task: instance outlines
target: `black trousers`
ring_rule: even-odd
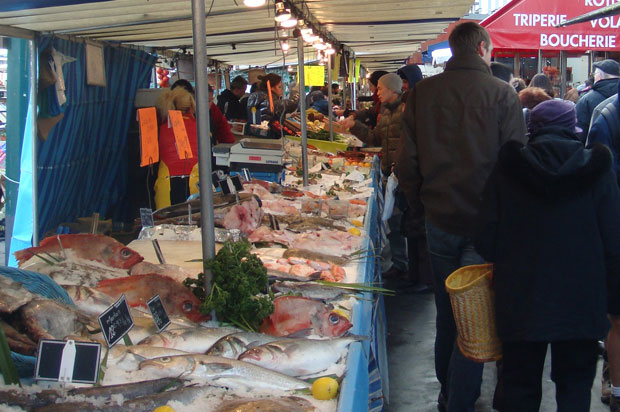
[[[586,412],[590,410],[591,389],[596,372],[596,367],[598,356],[597,340],[576,340],[572,341],[551,342],[551,379],[556,385],[557,412]],[[501,404],[501,412],[539,412],[542,395],[542,375],[548,344],[547,342],[510,342],[503,344],[503,367],[502,371],[503,397]]]

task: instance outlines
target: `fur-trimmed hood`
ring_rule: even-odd
[[[516,141],[509,141],[502,147],[499,153],[498,164],[502,173],[511,179],[521,184],[524,189],[550,198],[567,197],[572,197],[588,189],[603,174],[611,170],[612,156],[610,151],[606,146],[595,144],[588,148],[584,147],[573,132],[565,128],[546,127],[541,129],[531,137],[529,143],[525,145]]]

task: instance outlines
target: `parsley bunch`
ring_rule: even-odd
[[[187,278],[184,283],[203,302],[198,310],[206,314],[214,310],[220,320],[227,321],[245,330],[257,332],[263,319],[273,312],[273,295],[270,291],[268,285],[267,271],[258,257],[250,253],[250,243],[246,240],[238,242],[227,241],[214,259],[207,261],[207,267],[212,271],[212,288],[209,296],[205,296],[204,281],[203,273],[196,279]]]

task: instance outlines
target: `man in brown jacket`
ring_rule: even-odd
[[[447,63],[443,73],[419,82],[409,96],[403,118],[403,134],[398,152],[396,171],[400,184],[414,213],[419,216],[425,215],[428,246],[433,270],[436,308],[435,369],[441,388],[438,401],[440,409],[450,412],[474,412],[474,404],[480,393],[483,365],[466,359],[455,344],[456,330],[450,302],[444,283],[449,274],[462,266],[483,263],[484,259],[474,251],[472,240],[482,189],[495,163],[501,145],[511,139],[526,142],[526,131],[519,99],[512,86],[492,76],[490,66],[492,47],[490,38],[485,29],[473,22],[466,22],[456,27],[448,38],[453,56]],[[420,218],[416,222],[425,222]]]

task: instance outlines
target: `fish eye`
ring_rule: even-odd
[[[171,361],[171,357],[166,357],[168,356],[159,358],[160,361],[164,363],[169,363]]]
[[[339,323],[340,321],[340,317],[336,314],[331,314],[328,319],[330,324],[335,325]]]
[[[131,251],[129,249],[125,248],[121,250],[121,256],[126,258],[131,256]]]
[[[187,301],[186,300],[183,304],[183,310],[184,312],[188,312],[192,311],[193,307],[193,304],[191,302]]]

